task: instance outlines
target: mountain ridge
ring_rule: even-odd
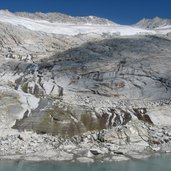
[[[143,28],[149,29],[153,29],[165,26],[171,25],[171,19],[167,19],[158,17],[154,17],[156,18],[148,19],[144,18],[135,24],[135,26],[137,26]]]
[[[72,16],[68,14],[64,14],[59,12],[45,12],[47,13],[39,12],[11,12],[8,10],[0,10],[0,13],[3,14],[13,15],[28,18],[33,19],[46,20],[53,23],[54,22],[69,23],[71,22],[75,24],[82,24],[84,23],[104,25],[115,25],[120,24],[106,18],[93,16]],[[139,27],[153,29],[162,26],[171,25],[171,19],[167,18],[162,18],[157,16],[153,18],[143,18],[134,24],[132,24]]]
[[[15,12],[13,13],[7,10],[0,10],[0,12],[1,14],[14,15],[16,16],[28,18],[38,20],[44,20],[48,21],[52,23],[57,22],[62,23],[66,23],[83,24],[91,24],[108,25],[115,25],[117,24],[107,19],[94,16],[83,16],[85,17],[79,16],[79,17],[67,15],[62,13],[56,12],[50,12],[46,13],[38,12],[30,13],[32,12]]]

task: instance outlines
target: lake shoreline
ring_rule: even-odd
[[[99,171],[108,170],[112,171],[116,170],[129,171],[137,171],[137,169],[140,171],[144,171],[149,169],[152,171],[159,171],[161,170],[170,171],[171,167],[169,163],[170,163],[171,159],[171,155],[169,154],[164,154],[160,155],[156,155],[147,159],[139,160],[133,160],[118,162],[102,162],[104,163],[99,162],[89,163],[69,162],[46,161],[39,161],[35,162],[35,161],[15,160],[0,160],[0,171],[8,170],[9,171],[24,171],[22,170],[29,171],[29,170],[36,171],[40,170],[43,171],[53,171],[57,170],[62,171],[68,171],[68,170],[72,171],[76,171],[81,169],[84,171],[94,171],[98,170]]]
[[[126,144],[124,138],[123,145],[121,140],[118,145],[118,139],[117,139],[111,138],[116,130],[115,128],[108,130],[104,130],[100,132],[88,132],[80,136],[75,136],[71,138],[66,139],[58,136],[44,135],[37,134],[34,132],[19,132],[15,130],[8,130],[6,135],[0,138],[0,160],[13,160],[36,161],[52,161],[63,162],[61,161],[70,162],[89,163],[100,162],[104,162],[125,161],[135,159],[143,159],[148,158],[156,154],[169,153],[171,148],[171,144],[170,142],[157,145],[156,144],[152,145],[147,143],[143,138],[135,137],[131,137],[132,142]],[[163,135],[160,130],[161,137],[167,133],[163,129]],[[157,129],[152,129],[157,133]],[[169,136],[170,139],[170,133]]]

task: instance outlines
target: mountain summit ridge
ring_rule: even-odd
[[[32,12],[15,12],[13,13],[8,10],[0,10],[0,14],[8,15],[12,15],[20,17],[32,19],[37,20],[44,20],[48,21],[52,23],[56,22],[61,23],[65,23],[82,24],[89,24],[106,25],[117,25],[114,22],[104,18],[93,16],[72,16],[58,12],[50,12],[46,13],[38,12],[30,13]]]
[[[47,13],[49,14],[37,13],[34,14],[30,13],[12,13],[8,11],[0,11],[0,22],[4,23],[8,23],[14,26],[19,26],[21,29],[21,27],[37,32],[42,32],[50,34],[65,35],[76,35],[83,34],[85,35],[90,33],[102,35],[103,34],[108,34],[112,35],[114,34],[120,36],[125,36],[143,34],[155,34],[155,32],[151,30],[148,30],[136,27],[124,25],[120,25],[112,22],[106,19],[96,17],[92,16],[86,17],[73,17],[58,13]]]
[[[144,18],[135,24],[137,27],[148,29],[153,29],[165,26],[167,26],[171,25],[171,19],[166,19],[158,17],[154,17],[156,18],[148,19]]]
[[[116,22],[102,17],[92,16],[73,16],[66,14],[65,14],[58,12],[49,12],[45,13],[41,12],[11,12],[8,10],[0,10],[0,14],[3,15],[19,17],[35,20],[43,20],[47,21],[51,23],[64,23],[68,24],[70,23],[78,25],[92,25],[100,25],[117,26],[121,24],[117,23]],[[170,26],[171,24],[171,19],[167,18],[162,18],[157,16],[153,18],[143,18],[136,23],[132,25],[134,26],[145,29],[154,29],[165,26]]]

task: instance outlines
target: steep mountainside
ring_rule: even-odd
[[[41,160],[56,160],[89,161],[100,160],[104,161],[123,160],[146,157],[157,151],[169,151],[171,146],[171,47],[170,30],[164,28],[147,30],[131,26],[124,26],[113,23],[107,20],[94,17],[72,17],[57,13],[44,14],[40,13],[31,14],[27,13],[19,13],[13,14],[7,11],[0,11],[0,18],[0,100],[0,154],[1,158],[7,158]]]

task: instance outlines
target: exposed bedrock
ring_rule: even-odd
[[[116,38],[99,41],[89,42],[84,44],[79,47],[73,48],[36,62],[10,60],[1,66],[2,74],[1,80],[3,84],[9,86],[16,91],[21,91],[41,99],[38,108],[32,111],[29,116],[25,117],[18,121],[14,127],[21,130],[28,129],[32,129],[40,133],[47,133],[58,134],[66,136],[70,136],[88,131],[106,129],[119,126],[124,125],[135,119],[139,120],[150,125],[158,124],[156,117],[162,118],[162,114],[159,116],[155,113],[161,111],[165,116],[170,117],[171,78],[170,76],[171,72],[170,67],[171,43],[169,39],[155,36],[133,36],[135,37]],[[13,78],[7,81],[6,77]],[[157,112],[159,106],[162,107]]]

